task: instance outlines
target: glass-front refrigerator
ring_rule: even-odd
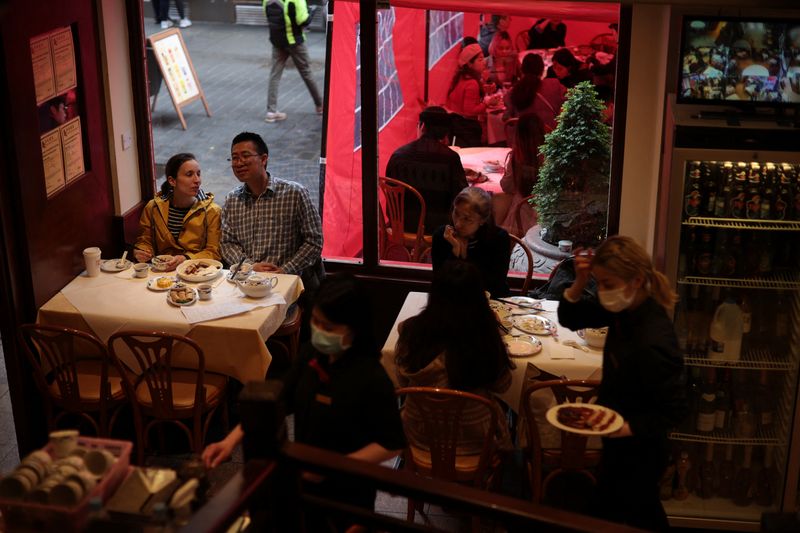
[[[680,298],[673,321],[685,358],[690,415],[670,436],[672,446],[671,461],[661,484],[661,499],[673,525],[719,529],[757,531],[762,513],[796,510],[798,480],[797,398],[800,340],[798,336],[800,308],[800,152],[679,148],[672,149],[664,268]],[[679,134],[674,146],[682,144]]]

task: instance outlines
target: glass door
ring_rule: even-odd
[[[685,358],[691,415],[671,434],[672,460],[661,486],[661,495],[667,514],[674,517],[758,522],[762,513],[781,509],[795,406],[799,354],[797,337],[800,302],[800,165],[777,158],[757,161],[738,159],[727,153],[725,158],[677,157],[672,160],[679,167],[681,188],[681,215],[670,230],[677,236],[676,254],[670,259],[680,300],[675,313],[675,326]]]

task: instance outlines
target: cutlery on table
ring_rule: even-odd
[[[236,273],[241,267],[246,256],[244,253],[240,258],[239,260],[231,269],[228,276],[231,280],[235,279],[235,275]]]
[[[125,264],[126,257],[128,252],[127,253],[127,249],[123,254],[121,258],[117,261],[117,268],[123,268],[123,267]]]
[[[516,306],[521,308],[525,308],[529,309],[542,311],[543,307],[540,305],[521,302],[517,302],[504,298],[493,298],[496,300],[507,304]]]

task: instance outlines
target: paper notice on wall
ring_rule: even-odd
[[[62,154],[62,146],[59,129],[55,129],[45,134],[40,137],[46,192],[48,198],[65,188],[65,181],[64,168]]]
[[[31,58],[33,71],[35,91],[37,106],[56,95],[55,85],[55,81],[49,35],[38,36],[30,40]]]
[[[85,169],[80,117],[77,117],[69,121],[59,128],[64,161],[64,171],[67,185],[68,184],[85,173]]]
[[[180,38],[178,34],[173,34],[153,43],[155,52],[163,68],[165,80],[174,98],[176,105],[199,95],[199,89],[194,77],[194,74],[189,62]]]
[[[74,50],[73,37],[71,28],[67,27],[56,31],[50,34],[50,41],[52,50],[53,64],[55,76],[56,93],[59,94],[69,89],[76,87],[77,81],[76,68]]]

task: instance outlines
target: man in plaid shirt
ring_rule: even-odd
[[[268,148],[262,137],[255,133],[242,132],[233,139],[230,159],[233,172],[241,184],[227,194],[222,212],[222,225],[221,254],[226,263],[232,264],[244,261],[254,263],[254,271],[283,273],[301,275],[306,289],[314,289],[323,275],[321,253],[323,242],[321,220],[306,188],[296,183],[278,179],[267,172]]]

